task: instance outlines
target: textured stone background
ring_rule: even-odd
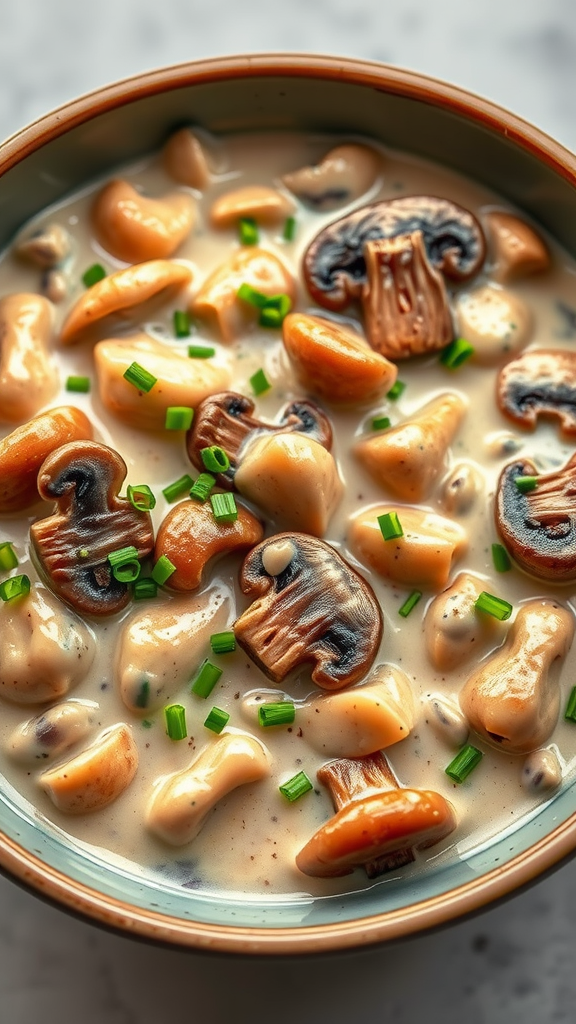
[[[363,1024],[367,1022],[454,1024],[567,1024],[575,1019],[576,866],[570,864],[538,886],[474,920],[399,945],[340,957],[289,963],[217,958],[156,949],[113,936],[61,914],[0,878],[0,1021],[4,1024],[166,1024],[188,1020],[196,1024]],[[576,147],[576,2],[567,0],[395,0],[209,0],[96,0],[0,0],[0,139],[74,96],[106,83],[157,66],[226,53],[289,50],[332,53],[386,61],[442,77],[490,97],[532,121],[571,148]]]

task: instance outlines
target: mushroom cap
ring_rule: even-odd
[[[560,349],[530,349],[504,366],[500,372],[497,381],[497,402],[502,413],[524,428],[534,429],[540,416],[558,418],[561,433],[569,437],[576,435],[576,352]]]

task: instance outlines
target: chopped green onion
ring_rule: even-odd
[[[214,518],[218,523],[234,522],[238,516],[238,512],[234,495],[230,492],[214,494],[210,496],[211,505]]]
[[[379,516],[377,520],[384,540],[387,541],[399,538],[403,536],[403,531],[397,512],[390,512]]]
[[[95,284],[102,280],[107,276],[104,268],[101,264],[95,263],[86,270],[82,276],[82,281],[86,288],[90,288]]]
[[[313,785],[311,781],[303,770],[286,782],[279,786],[279,791],[286,797],[289,802],[294,802],[305,794],[313,789]]]
[[[192,683],[191,692],[204,699],[209,696],[222,674],[222,670],[206,659],[200,667]]]
[[[280,327],[286,316],[290,311],[292,304],[290,297],[286,294],[279,294],[269,298],[265,305],[261,310],[258,322],[261,327],[274,328]]]
[[[216,482],[215,477],[208,473],[201,473],[197,478],[190,490],[190,497],[205,503]]]
[[[13,548],[12,542],[4,542],[0,544],[0,571],[8,571],[18,566],[18,558]]]
[[[153,580],[161,587],[177,569],[166,555],[161,555],[160,557],[154,566],[151,575]]]
[[[133,596],[135,600],[139,600],[153,598],[157,597],[157,583],[150,577],[146,577],[144,578],[140,578],[135,582],[133,590]]]
[[[371,428],[374,431],[384,430],[389,428],[391,424],[389,417],[385,416],[377,416],[372,419]]]
[[[185,739],[187,735],[186,718],[185,708],[179,704],[175,704],[164,707],[166,726],[166,732],[171,740],[178,741]]]
[[[148,393],[154,386],[157,382],[157,378],[149,372],[137,362],[133,362],[123,374],[124,378],[141,392]]]
[[[223,654],[235,651],[236,647],[236,640],[234,632],[230,630],[217,633],[211,635],[210,639],[210,643],[212,650],[215,654]]]
[[[440,358],[440,363],[448,369],[453,370],[458,368],[474,354],[475,349],[468,341],[462,338],[456,338],[442,352]]]
[[[194,345],[188,345],[188,357],[204,359],[213,357],[215,354],[215,348],[210,346]]]
[[[296,224],[296,218],[293,216],[289,216],[286,220],[284,225],[283,232],[283,237],[285,241],[293,241],[295,236]]]
[[[482,592],[475,602],[475,608],[492,616],[500,621],[508,620],[512,613],[513,607],[510,603],[486,592]]]
[[[511,561],[505,548],[500,543],[493,543],[491,547],[493,564],[496,571],[502,573],[509,571],[512,567]]]
[[[247,283],[243,283],[239,288],[237,292],[237,297],[251,305],[259,309],[263,309],[268,304],[270,300],[269,296],[255,289]]]
[[[186,474],[163,489],[162,493],[168,503],[173,503],[184,494],[189,491],[193,483],[192,477],[188,474]]]
[[[207,470],[213,473],[224,473],[230,468],[230,460],[224,449],[214,444],[213,446],[204,448],[199,451],[204,465]]]
[[[165,429],[170,430],[188,430],[191,426],[194,415],[194,410],[189,407],[169,407],[166,409],[165,424]]]
[[[521,493],[527,493],[537,488],[538,484],[538,478],[534,476],[525,475],[527,476],[517,476],[514,481],[517,488]]]
[[[386,396],[389,400],[394,401],[401,397],[406,387],[406,383],[399,380],[396,381],[390,390],[388,391]]]
[[[189,314],[185,311],[179,310],[175,310],[173,316],[174,335],[178,338],[182,338],[189,337],[191,333],[191,327]]]
[[[576,724],[576,686],[572,688],[566,707],[564,715],[565,720],[569,721]]]
[[[128,485],[127,490],[127,497],[133,507],[139,511],[149,511],[153,510],[156,504],[156,498],[148,485],[143,484],[141,485]]]
[[[292,702],[286,701],[280,702],[264,703],[259,706],[258,711],[258,721],[260,726],[265,727],[287,725],[293,723],[295,719],[295,706]]]
[[[124,583],[134,582],[140,575],[141,567],[138,557],[138,550],[133,546],[128,546],[117,550],[108,554],[108,561],[111,567],[114,578],[118,581]]]
[[[149,702],[150,692],[150,684],[148,680],[143,680],[141,684],[137,695],[134,702],[135,706],[141,709],[147,708]]]
[[[254,218],[241,218],[238,224],[238,228],[240,243],[243,245],[249,246],[258,244],[259,238],[258,226]]]
[[[422,592],[416,590],[412,592],[400,608],[399,611],[399,615],[405,618],[410,614],[413,609],[420,600],[422,596]]]
[[[85,376],[76,376],[72,375],[67,377],[66,384],[66,390],[70,392],[83,393],[87,393],[90,391],[91,383],[89,377]]]
[[[28,575],[19,575],[9,578],[0,584],[0,599],[7,602],[22,596],[26,596],[30,591],[30,581]]]
[[[254,395],[258,396],[271,388],[271,385],[267,378],[264,370],[261,368],[250,377],[249,382],[252,388]]]
[[[220,734],[230,719],[230,715],[223,710],[216,707],[213,707],[204,722],[204,726],[215,733]]]
[[[481,751],[470,745],[465,745],[459,752],[446,768],[445,773],[454,781],[458,783],[462,783],[479,763],[483,756]]]

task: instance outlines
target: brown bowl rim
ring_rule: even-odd
[[[523,887],[561,863],[576,848],[576,812],[553,831],[503,865],[448,892],[399,909],[344,922],[285,928],[235,926],[191,921],[140,908],[104,894],[63,874],[0,832],[0,869],[29,889],[68,910],[124,934],[174,946],[209,951],[248,954],[299,954],[344,950],[407,937],[473,913]],[[80,124],[131,101],[194,84],[215,82],[238,77],[312,77],[363,85],[442,108],[478,124],[520,146],[576,187],[576,156],[539,129],[497,105],[463,89],[419,73],[374,62],[312,54],[275,53],[210,58],[143,73],[91,92],[58,108],[7,139],[0,148],[0,176],[37,149]]]

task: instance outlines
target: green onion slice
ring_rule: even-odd
[[[186,718],[185,708],[179,704],[168,705],[164,709],[167,734],[171,740],[178,741],[185,739],[187,735]]]
[[[289,216],[284,223],[283,232],[282,236],[285,241],[293,241],[295,236],[296,230],[296,218],[293,216]]]
[[[538,484],[538,478],[534,476],[525,475],[527,476],[519,476],[515,478],[514,482],[518,490],[522,493],[527,493],[537,488]]]
[[[205,699],[209,696],[222,674],[222,670],[216,666],[207,659],[204,660],[192,682],[191,688],[191,692],[200,697]]]
[[[483,756],[481,751],[470,745],[465,745],[459,752],[446,768],[445,772],[451,779],[457,783],[462,783],[480,762]]]
[[[169,407],[166,409],[165,424],[165,429],[170,430],[188,430],[193,422],[194,410],[189,407]]]
[[[456,338],[442,352],[440,358],[440,363],[448,369],[453,370],[458,368],[474,354],[475,349],[468,341],[462,338]]]
[[[164,585],[170,577],[177,569],[166,555],[161,555],[160,557],[154,566],[151,575],[153,580],[160,586]]]
[[[66,384],[65,386],[67,391],[78,393],[86,393],[90,392],[91,383],[89,377],[83,376],[72,375],[67,377]]]
[[[267,295],[255,289],[247,283],[243,283],[239,288],[237,292],[237,297],[251,305],[259,309],[263,309],[270,301],[270,296]]]
[[[153,510],[156,504],[156,499],[148,484],[142,484],[140,485],[128,485],[127,490],[127,497],[133,507],[139,511],[149,511]]]
[[[4,542],[0,544],[0,571],[8,571],[18,566],[19,563],[18,558],[13,548],[12,542]]]
[[[403,536],[403,530],[397,512],[390,512],[379,516],[377,520],[384,540],[387,541],[399,538]]]
[[[213,357],[216,351],[214,347],[199,345],[188,345],[188,357],[193,358],[205,359]]]
[[[264,370],[260,368],[250,377],[249,382],[256,397],[262,394],[271,388],[271,385],[267,378]]]
[[[215,733],[220,734],[230,719],[230,715],[223,710],[216,707],[213,707],[204,722],[204,726]]]
[[[565,720],[569,721],[576,724],[576,686],[571,690],[564,715]]]
[[[174,503],[177,499],[190,490],[193,483],[192,477],[188,474],[186,474],[163,489],[162,493],[167,502]]]
[[[279,790],[290,803],[295,801],[313,789],[313,784],[305,772],[301,771],[286,782],[279,786]]]
[[[475,608],[480,611],[492,616],[500,621],[504,621],[510,618],[514,607],[508,602],[493,595],[487,592],[482,592],[475,602]]]
[[[124,583],[128,583],[136,581],[140,575],[141,567],[138,557],[138,550],[133,546],[127,546],[108,554],[108,561],[111,567],[114,578],[118,581]]]
[[[212,512],[215,520],[220,523],[234,522],[239,517],[234,494],[227,492],[210,495],[210,500],[212,508]]]
[[[225,473],[230,467],[230,461],[226,452],[220,446],[214,445],[200,450],[200,454],[204,465],[207,470],[213,473]]]
[[[409,615],[416,605],[420,600],[422,596],[422,592],[415,590],[409,596],[400,608],[399,611],[399,615],[405,618]]]
[[[86,288],[89,288],[106,277],[106,271],[102,265],[98,263],[95,263],[86,270],[82,276],[82,281]]]
[[[148,680],[143,680],[140,686],[134,702],[135,706],[141,709],[147,708],[148,706],[150,695],[150,684]]]
[[[203,502],[207,500],[210,493],[216,482],[215,477],[208,473],[201,473],[197,478],[190,490],[190,497]]]
[[[397,379],[392,387],[387,393],[386,397],[391,401],[395,401],[400,398],[404,391],[407,384]]]
[[[268,328],[277,328],[281,326],[286,316],[290,311],[292,304],[290,297],[286,294],[279,294],[269,298],[266,304],[261,310],[258,322],[260,326]]]
[[[155,598],[157,595],[158,586],[154,579],[150,577],[146,577],[144,578],[140,578],[134,583],[133,596],[135,600],[139,600]]]
[[[493,543],[491,547],[493,564],[496,571],[502,573],[509,571],[512,567],[512,563],[506,550],[500,543]]]
[[[239,238],[242,245],[250,246],[258,244],[259,238],[258,226],[254,218],[240,218],[238,225]]]
[[[258,709],[258,721],[260,726],[265,727],[288,725],[293,723],[295,719],[295,705],[289,701],[275,702],[261,704]]]
[[[30,590],[30,580],[28,576],[24,574],[9,578],[0,584],[0,599],[7,602],[29,594]]]
[[[391,424],[389,417],[385,416],[377,416],[372,419],[371,425],[371,429],[374,431],[384,430],[390,428]]]
[[[210,643],[212,650],[215,654],[222,654],[234,652],[236,648],[236,640],[234,632],[230,630],[217,633],[211,635],[210,639]]]
[[[185,311],[179,310],[175,310],[173,316],[173,321],[174,333],[177,338],[182,338],[189,337],[191,333],[191,326],[189,314]]]
[[[126,380],[141,392],[148,393],[154,386],[157,382],[157,378],[138,363],[134,361],[122,375]]]

